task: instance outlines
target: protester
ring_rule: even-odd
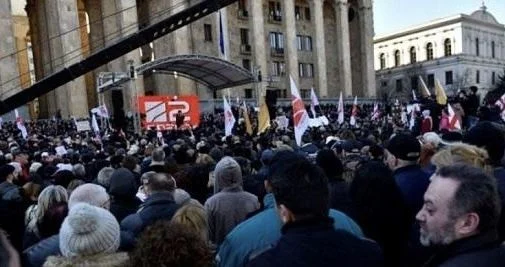
[[[59,235],[59,244],[62,255],[58,257],[52,256],[48,257],[43,267],[84,266],[98,266],[117,267],[124,266],[129,260],[127,253],[116,253],[120,244],[120,230],[118,222],[110,212],[102,208],[97,207],[84,203],[78,203],[71,207],[69,214],[63,223]]]
[[[502,266],[505,261],[505,250],[498,238],[497,228],[501,207],[495,180],[478,168],[460,164],[440,168],[432,178],[430,185],[424,197],[424,205],[416,217],[421,226],[420,242],[425,246],[435,247],[437,252],[424,266],[481,266],[485,267]]]
[[[209,198],[204,205],[208,215],[210,240],[216,245],[220,245],[228,233],[238,224],[246,218],[247,214],[256,211],[260,207],[257,196],[242,190],[242,174],[241,169],[237,162],[232,157],[223,157],[217,164],[214,172],[215,180],[214,191],[216,194]]]
[[[136,267],[164,266],[183,267],[211,267],[213,262],[211,250],[206,240],[202,239],[201,235],[186,225],[175,223],[171,223],[167,221],[160,221],[147,228],[140,237],[136,249],[132,252],[129,266]]]
[[[362,240],[343,230],[336,230],[332,228],[333,220],[328,217],[329,203],[328,181],[325,176],[320,170],[305,159],[296,159],[284,164],[271,174],[269,181],[273,192],[282,224],[282,236],[277,244],[271,249],[259,255],[246,265],[249,266],[335,266],[335,264],[346,266],[382,266],[382,257],[380,249],[376,244],[367,240]]]
[[[116,218],[120,222],[127,216],[136,212],[141,202],[136,196],[138,186],[134,174],[129,170],[125,168],[119,168],[112,173],[110,181],[110,185],[108,193],[111,197],[110,211]]]
[[[14,166],[8,164],[6,165],[0,166],[0,190],[0,228],[4,229],[9,234],[9,238],[13,246],[19,251],[21,251],[24,228],[24,214],[26,207],[25,200],[21,191],[21,188],[14,184],[17,179]]]

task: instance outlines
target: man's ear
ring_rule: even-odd
[[[478,214],[476,213],[469,213],[457,219],[455,226],[455,230],[459,235],[464,236],[468,236],[473,234],[478,231],[477,230],[480,223],[480,218]]]
[[[278,209],[280,218],[284,225],[285,224],[291,222],[292,222],[295,220],[292,212],[283,204],[279,205],[278,204]]]

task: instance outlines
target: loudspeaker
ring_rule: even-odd
[[[266,90],[266,95],[265,102],[267,105],[269,113],[271,119],[274,119],[276,116],[277,95],[277,90]]]
[[[113,123],[115,128],[120,128],[125,129],[126,125],[125,117],[125,113],[123,107],[124,103],[123,98],[123,92],[120,90],[111,90],[112,107],[113,111],[114,118],[113,119]]]

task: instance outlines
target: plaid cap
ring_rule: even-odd
[[[408,161],[414,161],[420,158],[421,146],[419,141],[413,136],[408,134],[398,134],[393,137],[388,143],[385,148],[390,153],[396,157],[396,158]]]

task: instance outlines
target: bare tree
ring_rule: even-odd
[[[446,88],[447,94],[449,95],[453,95],[457,94],[458,91],[463,90],[468,88],[470,84],[469,82],[470,78],[470,70],[471,69],[467,68],[461,73],[456,73],[452,86]]]
[[[379,93],[383,100],[387,102],[391,102],[397,99],[402,102],[409,102],[412,98],[412,89],[418,97],[420,94],[418,83],[418,77],[420,76],[424,77],[426,73],[422,65],[423,64],[416,63],[405,67],[403,70],[399,70],[398,73],[402,75],[393,75],[392,71],[388,71],[384,76],[379,78],[380,82],[379,87]],[[413,78],[416,86],[413,89]]]

